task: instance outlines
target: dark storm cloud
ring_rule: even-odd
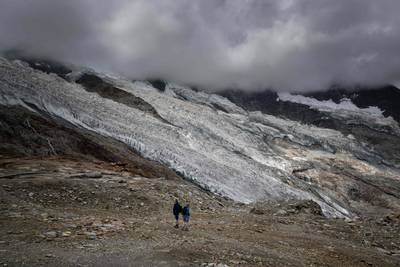
[[[397,83],[400,79],[400,21],[399,17],[400,2],[396,0],[215,0],[139,0],[135,1],[123,0],[116,1],[100,0],[0,0],[0,50],[18,48],[27,51],[33,55],[49,57],[71,63],[87,65],[99,69],[123,74],[135,78],[158,77],[208,88],[238,87],[246,89],[274,88],[284,90],[306,90],[323,88],[333,83],[355,84],[360,83],[371,85],[386,83]]]

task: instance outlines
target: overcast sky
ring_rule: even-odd
[[[400,0],[394,0],[112,0],[0,0],[0,50],[19,48],[38,56],[44,56],[63,61],[121,74],[138,79],[157,77],[207,88],[217,88],[236,87],[248,90],[271,88],[278,90],[305,90],[325,88],[334,83],[375,85],[400,82]]]

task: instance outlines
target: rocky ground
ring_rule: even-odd
[[[327,219],[320,215],[319,206],[312,202],[290,203],[259,203],[255,205],[245,205],[215,196],[184,180],[159,178],[146,178],[116,163],[62,156],[34,157],[0,157],[0,265],[5,266],[400,266],[400,214],[392,214],[379,218],[361,218],[357,220]],[[192,212],[190,231],[173,228],[173,218],[170,211],[175,198],[179,198],[184,203],[190,201]]]

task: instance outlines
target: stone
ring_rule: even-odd
[[[297,211],[302,212],[307,214],[311,214],[319,216],[323,216],[323,213],[321,208],[319,205],[319,204],[312,200],[306,200],[296,203],[296,205],[294,207]]]
[[[55,231],[49,231],[45,233],[44,232],[44,236],[48,238],[56,238],[57,236],[57,232]]]
[[[71,236],[72,233],[69,231],[64,231],[66,232],[62,232],[61,236],[63,237],[67,237]]]
[[[390,253],[392,255],[400,255],[400,250],[391,250]]]
[[[262,215],[266,213],[261,209],[256,207],[253,207],[250,211],[250,213],[258,215]]]
[[[389,255],[391,255],[391,252],[385,249],[379,247],[375,248],[382,253]]]
[[[97,238],[97,234],[94,232],[85,232],[84,235],[86,235],[87,238],[91,240],[95,240]]]
[[[102,173],[100,172],[89,172],[91,173],[87,173],[84,175],[88,178],[102,178]]]
[[[101,172],[85,172],[87,173],[83,173],[72,175],[71,174],[70,178],[91,178],[93,179],[102,178],[102,176],[103,176]]]
[[[279,210],[275,213],[274,212],[274,216],[284,216],[288,214],[285,210],[281,209]]]

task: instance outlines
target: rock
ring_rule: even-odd
[[[100,172],[89,172],[91,173],[87,173],[84,175],[88,178],[102,178],[102,173]]]
[[[389,255],[391,255],[391,252],[385,249],[378,247],[377,246],[377,250],[381,252],[382,253]]]
[[[316,215],[321,216],[323,216],[323,213],[321,208],[319,205],[319,204],[312,200],[304,200],[306,201],[301,201],[295,204],[294,207],[298,212],[302,212],[303,213]]]
[[[400,256],[400,250],[394,250],[390,251],[390,254],[393,256],[398,256],[396,257]]]
[[[91,178],[93,179],[102,178],[102,176],[103,176],[101,172],[85,172],[87,173],[82,173],[74,175],[71,175],[70,178]]]
[[[202,263],[201,266],[214,267],[229,267],[228,265],[220,263]]]
[[[91,240],[95,240],[97,237],[96,233],[94,232],[84,232],[84,236],[85,234],[87,238]]]
[[[98,246],[94,244],[93,244],[86,244],[82,247],[87,248],[94,248]]]
[[[258,215],[262,215],[265,214],[265,211],[258,207],[253,207],[250,211],[250,213]]]
[[[72,233],[69,231],[64,231],[66,232],[62,232],[61,236],[63,237],[67,237],[71,236]]]
[[[57,236],[57,232],[55,231],[49,231],[45,233],[44,232],[44,236],[48,238],[56,238]]]
[[[365,232],[365,236],[372,236],[372,232]]]
[[[282,209],[279,209],[278,211],[274,213],[274,216],[284,216],[288,215],[288,212]]]
[[[395,224],[400,222],[400,213],[396,214],[392,213],[393,214],[390,214],[386,216],[382,219],[382,222],[388,224]]]

